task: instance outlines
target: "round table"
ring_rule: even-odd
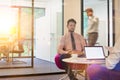
[[[61,61],[63,61],[67,63],[71,69],[78,70],[85,70],[85,80],[89,79],[87,77],[86,68],[91,64],[101,64],[99,65],[104,64],[105,64],[105,60],[96,60],[98,59],[94,60],[96,59],[92,60],[93,59],[89,60],[85,58],[78,57],[74,58],[70,57],[72,58],[66,58]]]

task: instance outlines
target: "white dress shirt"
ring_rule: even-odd
[[[99,32],[98,31],[98,27],[99,21],[98,17],[93,16],[89,16],[91,17],[88,17],[88,28],[87,33]]]
[[[109,69],[114,69],[116,65],[120,60],[120,39],[119,37],[113,48],[110,52],[110,56],[109,54],[108,58],[106,58],[106,67]]]

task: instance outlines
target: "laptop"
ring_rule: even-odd
[[[105,60],[105,55],[104,51],[103,46],[85,46],[84,49],[85,47],[85,51],[86,59],[90,59],[101,60]]]

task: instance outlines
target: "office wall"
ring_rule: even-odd
[[[80,33],[81,33],[81,8],[80,3],[81,5],[81,0],[64,0],[64,33],[68,32],[67,31],[67,29],[66,24],[68,19],[73,18],[77,21],[76,29],[75,32]]]
[[[114,8],[115,14],[114,18],[115,20],[115,42],[120,36],[120,0],[114,0],[114,3],[115,7],[114,5],[115,10]]]
[[[60,38],[62,34],[62,0],[49,0],[46,2],[36,2],[35,5],[36,7],[45,8],[45,16],[40,17],[36,19],[35,20],[35,28],[34,26],[35,30],[35,45],[34,49],[36,58],[42,59],[45,60],[54,62],[54,58],[57,52],[57,45],[59,40],[59,36]]]
[[[45,60],[50,61],[50,26],[51,28],[50,23],[50,9],[48,4],[46,3],[45,2],[42,6],[42,4],[39,6],[45,8],[46,13],[45,16],[41,17],[36,19],[34,23],[35,23],[35,45],[34,49],[35,53],[34,51],[34,56],[37,56],[35,57],[41,59]],[[41,3],[40,1],[39,5]],[[35,6],[37,5],[36,3]]]

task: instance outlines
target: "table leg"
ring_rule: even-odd
[[[85,74],[85,80],[89,80],[89,78],[87,72],[87,67],[90,65],[88,64],[86,65]]]
[[[88,77],[86,69],[85,72],[85,80],[88,80]]]

